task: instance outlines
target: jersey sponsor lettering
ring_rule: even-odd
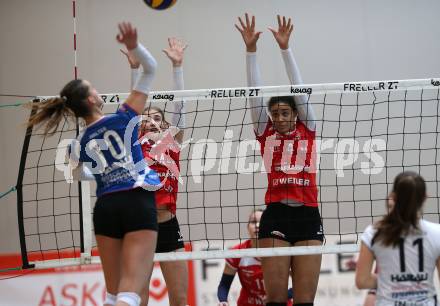
[[[407,281],[414,282],[418,282],[425,281],[428,279],[428,275],[427,273],[423,273],[415,274],[408,273],[406,274],[391,274],[390,277],[391,282],[409,282]]]
[[[316,173],[312,170],[317,168],[313,165],[316,161],[315,140],[315,131],[310,130],[299,120],[297,120],[295,130],[283,135],[276,132],[270,118],[262,135],[257,135],[257,139],[260,143],[260,148],[268,178],[268,188],[265,197],[266,204],[288,200],[292,200],[296,202],[302,203],[307,206],[318,207],[317,198]]]
[[[97,183],[97,188],[96,193],[98,197],[107,193],[132,189],[138,187],[158,186],[160,182],[159,178],[155,172],[150,169],[143,159],[141,147],[137,141],[138,127],[135,125],[128,140],[129,143],[124,142],[127,127],[130,123],[132,119],[136,121],[137,113],[124,103],[115,114],[106,116],[86,128],[72,144],[70,152],[72,160],[82,162],[84,166],[88,168],[95,178]]]
[[[291,185],[291,184],[295,185],[304,186],[309,186],[310,184],[310,180],[300,178],[290,177],[284,177],[282,178],[277,178],[273,180],[273,186],[276,186],[286,184]]]

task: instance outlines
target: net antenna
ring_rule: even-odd
[[[149,102],[163,109],[166,118],[172,115],[174,102],[186,100],[186,121],[185,136],[181,153],[181,177],[184,183],[179,187],[177,215],[185,241],[191,244],[193,251],[156,254],[155,261],[186,260],[243,257],[254,257],[357,252],[359,236],[368,225],[380,219],[388,211],[385,202],[395,176],[402,171],[411,170],[421,174],[427,183],[429,197],[424,207],[424,218],[439,223],[440,209],[438,158],[439,142],[440,79],[407,80],[285,86],[229,88],[151,92]],[[257,208],[264,208],[264,195],[267,185],[267,178],[251,122],[249,98],[258,97],[265,98],[289,95],[306,95],[317,116],[316,150],[317,181],[319,192],[319,207],[327,242],[322,246],[314,246],[236,250],[227,250],[233,245],[248,238],[247,225],[249,212]],[[43,138],[37,131],[28,129],[23,147],[17,186],[17,205],[23,268],[42,268],[100,262],[96,252],[92,224],[92,210],[95,200],[93,182],[67,183],[64,176],[66,164],[65,154],[70,140],[75,138],[82,124],[66,122],[60,125],[54,136]],[[105,113],[112,113],[128,97],[128,93],[103,94]],[[38,97],[42,104],[49,97]]]

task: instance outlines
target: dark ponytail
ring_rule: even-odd
[[[87,103],[87,99],[89,95],[89,86],[81,80],[73,80],[64,86],[60,93],[60,97],[55,97],[42,102],[35,102],[32,104],[33,112],[27,124],[28,127],[38,126],[42,124],[44,125],[44,135],[56,133],[55,132],[63,119],[71,116],[74,117],[80,117],[82,118],[90,114],[91,112]]]
[[[403,172],[396,177],[394,181],[393,190],[395,204],[389,213],[376,225],[377,231],[373,239],[373,243],[379,241],[385,246],[397,246],[401,237],[409,233],[410,229],[418,229],[419,212],[426,198],[426,185],[424,180],[421,176],[414,172]]]

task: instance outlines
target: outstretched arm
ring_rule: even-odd
[[[140,68],[140,62],[132,55],[127,51],[123,50],[125,49],[120,49],[121,53],[123,53],[126,57],[131,69],[130,88],[132,91],[139,77],[140,73],[139,66]]]
[[[289,17],[287,21],[285,16],[277,15],[278,25],[278,29],[275,29],[269,26],[269,30],[273,33],[275,39],[280,47],[287,74],[292,85],[302,85],[303,83],[301,75],[297,64],[293,55],[293,53],[289,46],[289,40],[293,29],[293,25]],[[294,98],[298,112],[298,118],[305,123],[309,130],[316,131],[316,117],[312,106],[309,102],[307,95],[296,95]]]
[[[129,23],[125,22],[120,24],[119,25],[119,33],[116,38],[118,42],[125,45],[128,51],[132,55],[139,61],[142,66],[143,70],[125,103],[139,114],[143,112],[153,79],[156,71],[157,63],[155,59],[142,44],[138,43],[137,38],[137,30]]]
[[[183,90],[184,88],[183,66],[184,52],[188,45],[181,40],[173,37],[168,39],[168,48],[162,50],[171,61],[173,66],[173,90]],[[182,101],[173,102],[174,108],[173,115],[171,121],[171,125],[179,128],[179,132],[175,136],[176,141],[181,143],[183,139],[184,128],[186,127],[185,116],[184,100],[180,100]]]
[[[257,42],[262,32],[255,31],[255,16],[249,17],[248,12],[245,15],[245,21],[243,21],[241,17],[237,17],[240,25],[236,24],[234,25],[241,34],[246,47],[246,58],[247,80],[248,86],[261,86],[262,84],[259,68],[257,64],[256,47]],[[251,106],[251,115],[255,130],[259,136],[264,130],[268,120],[268,117],[264,103],[263,98],[249,98]]]
[[[226,262],[222,277],[218,287],[217,294],[217,295],[219,302],[218,306],[228,306],[228,296],[231,285],[235,276],[236,270],[231,267]]]

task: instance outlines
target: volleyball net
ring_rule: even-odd
[[[174,114],[174,103],[184,100],[186,121],[185,134],[180,154],[180,175],[183,182],[178,186],[177,215],[184,240],[193,247],[187,252],[156,254],[155,260],[181,260],[257,256],[272,256],[326,253],[356,252],[360,235],[367,226],[387,213],[386,198],[392,187],[394,177],[400,172],[410,170],[420,173],[426,180],[428,191],[423,217],[434,222],[440,222],[440,167],[439,104],[440,84],[439,79],[407,80],[248,88],[233,88],[156,92],[150,93],[149,102],[165,111],[165,120]],[[231,246],[248,238],[247,226],[249,213],[257,208],[264,209],[264,197],[267,187],[267,175],[253,129],[250,99],[303,94],[313,106],[317,119],[316,137],[318,202],[326,239],[323,246],[235,250],[227,250]],[[23,268],[40,268],[98,262],[92,224],[93,205],[96,199],[94,182],[67,182],[65,176],[67,147],[83,127],[79,124],[64,121],[53,136],[44,137],[39,130],[28,129],[23,146],[17,185],[17,208]],[[104,94],[104,113],[113,113],[129,94]],[[40,104],[49,97],[36,97]]]

